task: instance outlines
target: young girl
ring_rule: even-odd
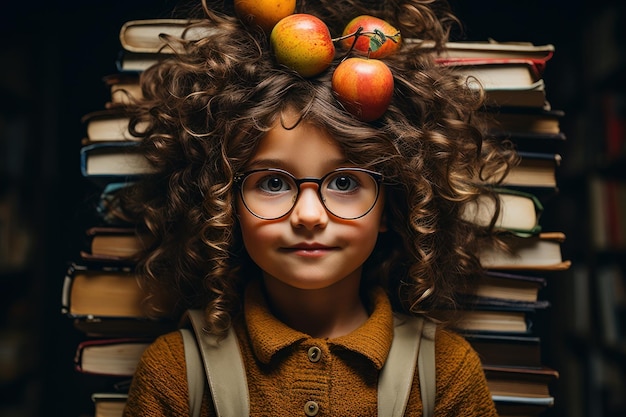
[[[139,264],[143,284],[149,292],[155,313],[178,317],[188,308],[202,308],[206,313],[205,331],[222,336],[232,326],[236,333],[245,366],[252,416],[305,416],[304,405],[314,400],[318,416],[372,416],[377,414],[377,382],[393,339],[393,312],[428,316],[432,311],[453,306],[456,291],[468,291],[481,270],[474,250],[484,231],[462,219],[463,206],[485,192],[473,182],[477,177],[489,178],[513,161],[513,152],[482,136],[476,113],[483,98],[450,73],[434,64],[431,52],[405,42],[399,52],[385,59],[395,78],[393,100],[382,117],[371,123],[362,122],[341,107],[331,90],[331,75],[345,52],[339,50],[334,64],[320,75],[307,79],[275,63],[265,35],[242,25],[236,18],[214,11],[204,2],[202,24],[213,29],[200,41],[169,40],[185,48],[185,53],[156,65],[142,74],[143,99],[131,125],[148,122],[150,127],[141,131],[142,147],[156,173],[130,190],[128,207],[155,242]],[[142,357],[130,390],[125,416],[189,416],[185,355],[179,331],[159,337]],[[436,334],[436,416],[496,416],[478,356],[463,338],[440,325]],[[443,3],[421,0],[388,2],[337,0],[301,3],[298,10],[321,17],[335,36],[352,17],[365,13],[385,18],[408,37],[434,41],[441,48],[455,19]],[[416,371],[405,415],[422,416],[420,389]],[[209,391],[205,389],[201,416],[216,415]],[[322,355],[312,362],[306,353],[314,345]]]

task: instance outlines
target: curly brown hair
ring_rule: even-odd
[[[234,206],[236,186],[232,178],[250,161],[260,140],[286,110],[297,111],[301,119],[321,127],[334,138],[351,163],[381,172],[385,177],[388,232],[382,234],[364,269],[363,288],[380,285],[387,289],[396,310],[413,313],[430,311],[454,301],[455,292],[469,285],[481,272],[475,245],[490,232],[462,219],[462,207],[490,189],[475,184],[477,174],[489,179],[515,160],[513,149],[483,135],[478,115],[484,99],[480,91],[468,88],[458,77],[434,63],[431,50],[406,42],[397,54],[385,59],[396,80],[393,99],[386,113],[377,122],[363,123],[344,110],[333,95],[330,85],[332,72],[346,52],[339,50],[334,64],[319,76],[307,79],[273,61],[266,35],[246,28],[225,9],[218,11],[205,0],[202,8],[203,18],[193,25],[207,28],[207,36],[197,41],[165,37],[182,52],[148,69],[140,75],[144,99],[133,106],[131,130],[143,138],[140,146],[156,172],[129,189],[126,205],[144,232],[150,233],[155,242],[138,264],[142,283],[152,296],[148,301],[155,312],[176,316],[189,307],[206,308],[209,332],[223,332],[240,309],[242,288],[259,272],[243,248]],[[428,0],[357,1],[336,0],[299,3],[298,10],[323,17],[334,37],[352,17],[365,12],[382,17],[399,28],[404,36],[434,41],[436,48],[444,45],[455,19],[443,2]]]

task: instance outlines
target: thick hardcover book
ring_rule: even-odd
[[[494,58],[486,59],[462,59],[446,58],[437,60],[438,64],[444,66],[452,68],[456,73],[465,77],[470,86],[474,83],[487,91],[494,90],[504,90],[525,89],[534,87],[542,78],[542,71],[537,63],[530,59],[498,59]]]
[[[85,143],[121,141],[138,141],[139,138],[130,134],[129,129],[130,115],[118,107],[108,109],[104,109],[91,112],[84,115],[81,120],[85,128],[85,137],[83,141]]]
[[[65,277],[62,295],[62,312],[71,317],[129,317],[144,318],[148,316],[143,306],[145,294],[139,285],[132,267],[112,266],[81,265],[74,263],[69,267]]]
[[[148,243],[146,239],[138,234],[135,228],[131,227],[107,226],[94,226],[89,228],[85,231],[86,239],[86,249],[80,252],[81,258],[91,262],[96,261],[109,263],[114,262],[131,263],[135,260],[136,256],[140,253],[147,247]]]
[[[122,377],[131,377],[134,373],[141,356],[144,351],[154,339],[150,338],[109,338],[99,339],[89,339],[79,343],[76,349],[74,360],[76,370],[83,373],[98,375]]]
[[[497,246],[483,246],[478,253],[482,265],[485,269],[500,270],[517,270],[546,271],[565,270],[569,268],[572,263],[568,260],[564,260],[562,256],[561,245],[565,238],[565,234],[561,232],[543,232],[538,235],[526,237],[507,233],[501,236],[502,240],[508,245],[508,249]]]
[[[512,186],[540,187],[557,188],[557,171],[560,166],[562,158],[560,154],[519,151],[518,153],[521,158],[520,164],[512,169],[510,173],[505,178],[505,184]]]
[[[523,107],[541,109],[548,109],[552,107],[547,100],[544,80],[540,79],[530,86],[526,87],[510,88],[502,88],[504,87],[490,89],[485,91],[488,105],[494,107],[501,107],[505,106],[512,107]]]
[[[465,338],[472,346],[478,354],[481,359],[482,366],[500,366],[517,367],[540,368],[543,366],[541,355],[541,341],[540,337],[533,335],[519,335],[505,334],[483,333],[464,333]]]
[[[499,201],[483,196],[474,202],[466,205],[463,212],[463,218],[468,221],[483,226],[489,226],[494,216],[497,203],[500,208],[499,215],[494,224],[495,229],[508,231],[524,235],[538,234],[541,230],[541,226],[539,223],[540,216],[543,211],[543,206],[537,197],[531,193],[517,190],[502,188],[496,188],[497,196]]]
[[[147,19],[131,20],[124,23],[120,30],[119,37],[121,46],[127,51],[138,53],[166,53],[171,54],[176,52],[164,42],[163,35],[167,35],[177,38],[183,38],[193,40],[200,39],[208,34],[207,29],[193,26],[189,26],[195,20],[187,19],[165,18],[160,18],[156,19]]]
[[[565,115],[564,111],[553,109],[516,108],[508,107],[501,107],[496,109],[492,109],[487,114],[489,122],[489,127],[492,132],[496,132],[503,131],[512,134],[530,134],[561,135],[560,123]]]
[[[543,194],[549,191],[554,192],[558,191],[558,186],[557,171],[561,163],[561,155],[556,153],[538,152],[517,151],[520,158],[519,164],[512,166],[508,172],[504,172],[504,168],[492,177],[486,178],[476,178],[476,181],[487,184],[496,184],[497,181],[502,180],[497,186],[501,186],[506,188],[527,189],[530,194]]]
[[[508,59],[506,58],[539,60],[546,62],[551,59],[556,48],[551,44],[536,45],[529,42],[499,42],[491,39],[484,41],[451,42],[445,43],[445,48],[438,56],[441,58],[473,59],[480,58],[489,58]],[[414,39],[407,39],[407,43],[420,43],[425,48],[432,48],[435,43]]]
[[[503,333],[510,334],[530,334],[532,327],[532,319],[531,314],[534,310],[525,306],[520,308],[516,307],[500,307],[494,308],[490,307],[472,308],[468,308],[465,310],[440,310],[433,312],[433,316],[444,321],[451,323],[452,327],[462,333],[471,332]]]
[[[539,294],[540,290],[546,286],[546,279],[542,277],[531,275],[522,275],[499,271],[488,271],[485,275],[479,278],[476,295],[480,297],[520,302],[528,302],[532,303],[538,301]]]
[[[484,365],[485,376],[492,395],[521,397],[550,399],[552,397],[550,393],[550,384],[559,378],[559,373],[555,370],[548,367],[534,368],[497,366],[490,366]]]
[[[94,417],[122,417],[124,408],[128,398],[128,394],[124,393],[102,392],[96,392],[91,395],[91,398],[94,404]]]
[[[102,183],[132,181],[143,175],[153,172],[153,168],[148,161],[138,150],[137,142],[133,141],[120,141],[116,142],[102,142],[85,145],[80,148],[80,162],[81,174],[95,182]]]
[[[163,333],[173,328],[169,320],[151,318],[145,308],[144,302],[146,294],[139,284],[135,273],[132,267],[117,265],[81,264],[73,263],[69,266],[65,276],[61,296],[61,313],[74,320],[74,327],[90,336],[109,337],[149,337]]]

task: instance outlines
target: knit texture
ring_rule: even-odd
[[[246,292],[244,319],[234,324],[240,344],[249,386],[251,416],[305,416],[305,406],[312,401],[319,407],[318,416],[358,416],[371,417],[377,415],[377,382],[379,373],[388,355],[393,333],[393,315],[389,301],[382,290],[373,292],[371,315],[365,324],[350,334],[336,339],[317,339],[291,329],[272,316],[260,291],[252,287]],[[158,338],[144,353],[132,383],[124,416],[189,416],[187,385],[183,343],[179,331]],[[478,356],[461,336],[445,330],[438,330],[435,338],[436,356],[436,399],[435,416],[497,416]],[[423,415],[417,370],[405,415],[415,417]],[[216,415],[206,389],[201,416],[208,417]],[[321,351],[320,359],[314,362],[310,359],[310,348]]]

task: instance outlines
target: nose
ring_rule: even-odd
[[[298,198],[290,215],[290,220],[293,227],[304,227],[308,229],[321,228],[325,227],[329,219],[328,214],[318,194],[316,184],[306,183],[308,184],[301,184]]]

